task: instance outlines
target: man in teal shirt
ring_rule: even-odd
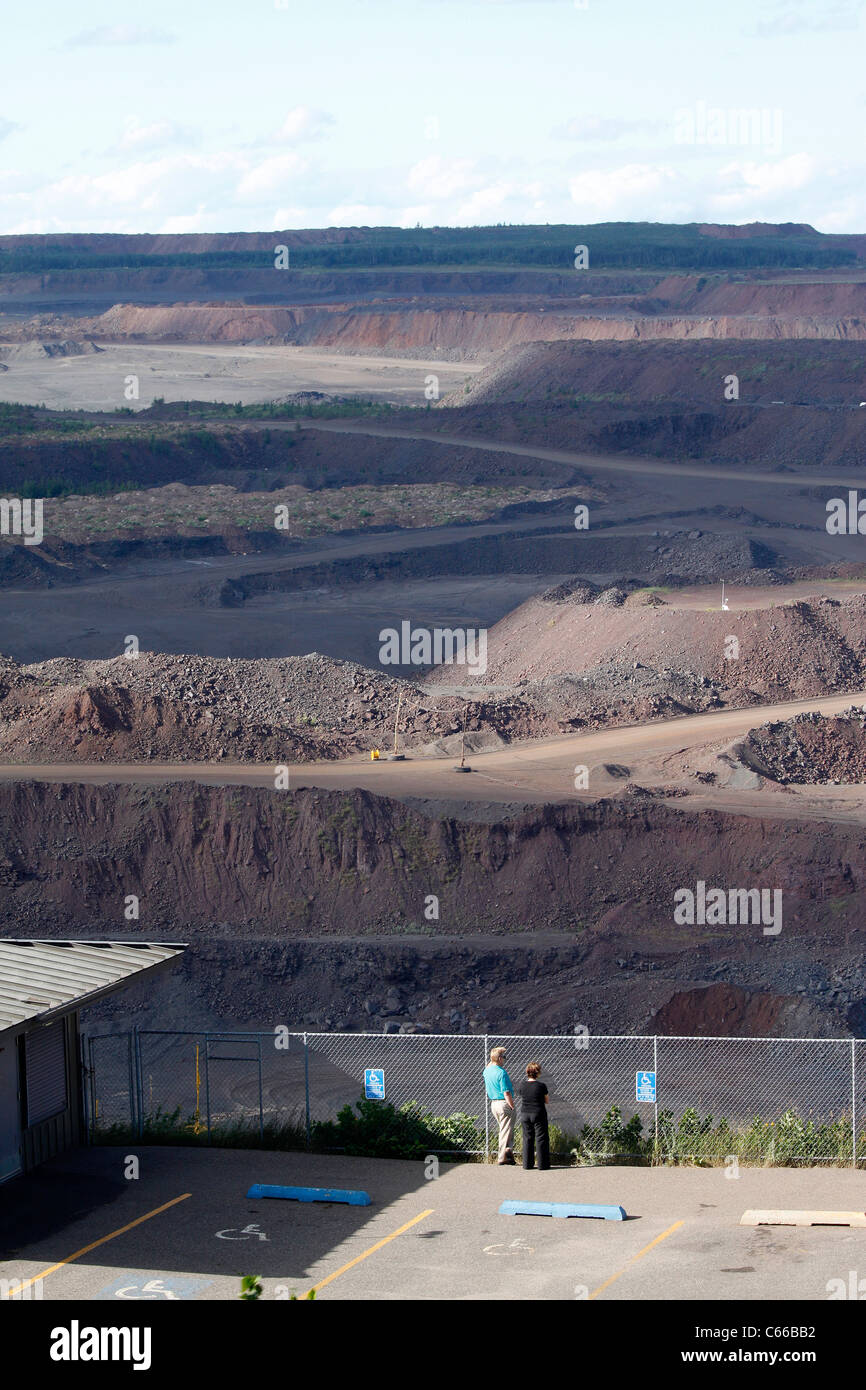
[[[490,1053],[490,1063],[484,1070],[483,1075],[487,1096],[491,1103],[491,1111],[498,1124],[499,1139],[498,1144],[498,1165],[514,1165],[515,1161],[512,1150],[515,1114],[513,1090],[510,1078],[504,1067],[507,1051],[502,1047],[494,1047]]]

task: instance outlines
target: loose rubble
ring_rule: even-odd
[[[743,762],[761,775],[778,783],[815,785],[856,784],[866,782],[866,706],[852,706],[837,716],[827,717],[815,712],[803,713],[790,720],[767,723],[751,731],[740,746],[739,755]]]

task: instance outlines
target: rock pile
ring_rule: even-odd
[[[741,760],[761,775],[781,784],[857,784],[866,782],[866,707],[852,706],[837,716],[826,717],[818,713],[803,713],[788,721],[771,722],[752,730],[743,741],[740,750]]]
[[[312,652],[306,656],[255,660],[141,653],[138,657],[95,661],[61,658],[24,667],[0,657],[0,751],[9,761],[50,761],[70,756],[91,760],[132,760],[151,757],[177,761],[250,760],[258,762],[342,757],[377,746],[390,747],[400,704],[399,741],[412,747],[460,733],[465,713],[467,733],[496,738],[499,734],[526,737],[533,731],[522,701],[510,699],[480,700],[426,691],[417,684]]]

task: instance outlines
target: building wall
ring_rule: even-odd
[[[21,1169],[21,1139],[20,1082],[17,1038],[10,1029],[0,1034],[0,1183],[14,1177]]]
[[[67,1099],[66,1108],[55,1115],[32,1125],[24,1124],[22,1135],[23,1167],[25,1171],[82,1142],[83,1130],[79,1028],[79,1016],[76,1012],[63,1020],[65,1036],[66,1093]],[[19,1063],[22,1082],[22,1118],[26,1119],[25,1033],[19,1037]]]

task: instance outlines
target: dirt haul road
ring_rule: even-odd
[[[724,468],[698,462],[693,465],[686,463],[665,463],[650,457],[629,457],[562,450],[533,445],[523,445],[507,441],[429,432],[414,432],[349,421],[303,420],[303,427],[339,433],[364,434],[398,439],[419,440],[445,445],[511,454],[569,464],[584,468],[587,472],[606,471],[673,477],[695,477],[800,488],[808,484],[858,489],[863,486],[863,478],[801,471],[777,472]],[[272,428],[280,428],[279,422],[260,423]],[[288,428],[297,428],[293,422]]]
[[[648,724],[526,743],[471,755],[469,775],[455,772],[455,757],[408,758],[399,762],[354,758],[339,762],[288,765],[290,788],[313,787],[331,790],[362,788],[394,799],[439,802],[444,814],[453,813],[455,804],[543,804],[608,796],[637,780],[642,787],[687,791],[674,804],[692,810],[712,808],[740,813],[866,822],[866,809],[861,786],[784,788],[761,782],[745,769],[714,759],[724,775],[734,773],[727,785],[703,785],[690,776],[689,768],[703,768],[728,746],[757,725],[813,711],[829,716],[866,700],[866,691],[741,710],[715,712]],[[0,781],[160,784],[187,780],[214,785],[275,787],[275,765],[217,763],[195,764],[65,764],[0,764]],[[575,790],[576,771],[587,768],[588,784]]]
[[[590,475],[595,472],[619,472],[676,479],[688,477],[797,488],[808,485],[854,488],[863,488],[863,477],[797,470],[783,471],[757,471],[716,466],[699,461],[694,464],[685,462],[667,463],[653,457],[564,450],[503,440],[440,433],[436,431],[411,431],[351,420],[320,420],[306,417],[300,420],[282,421],[278,419],[246,419],[242,422],[245,429],[266,429],[272,432],[314,429],[318,431],[399,439],[547,460],[582,468]],[[101,428],[123,427],[127,423],[124,419],[107,416],[98,420]],[[208,424],[210,417],[190,415],[184,421],[191,426],[196,423]],[[90,416],[71,413],[69,419],[88,421]]]

